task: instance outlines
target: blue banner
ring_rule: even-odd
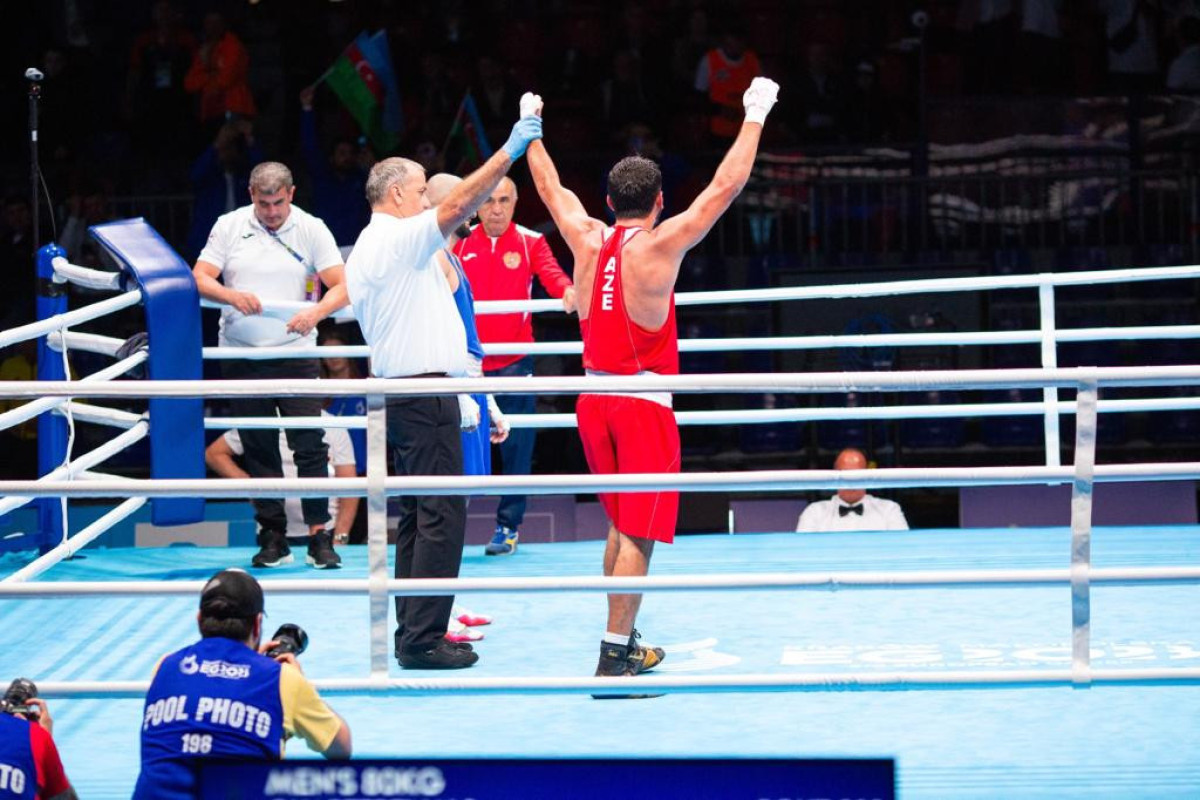
[[[235,800],[304,798],[308,800],[359,798],[436,798],[440,800],[609,800],[624,797],[652,797],[658,800],[711,798],[718,800],[824,800],[849,797],[858,800],[891,800],[894,796],[894,761],[887,759],[651,759],[639,760],[583,759],[453,759],[388,761],[297,761],[224,764],[215,762],[202,766],[199,797],[209,800]]]

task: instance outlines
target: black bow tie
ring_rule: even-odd
[[[844,517],[852,513],[861,516],[863,515],[863,508],[861,504],[856,504],[858,505],[839,506],[839,516]]]

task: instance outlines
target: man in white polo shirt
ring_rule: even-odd
[[[291,204],[295,189],[290,169],[278,162],[265,162],[252,169],[249,186],[251,204],[219,217],[192,271],[201,296],[226,305],[220,319],[219,342],[222,346],[251,347],[276,346],[315,347],[318,322],[347,304],[342,257],[331,233],[322,221]],[[259,552],[251,559],[254,567],[271,567],[293,562],[286,536],[287,519],[282,498],[255,499]],[[257,360],[230,360],[223,362],[222,376],[229,379],[318,378],[320,365],[316,358]],[[319,569],[341,566],[326,525],[330,519],[327,498],[302,498],[303,519],[309,530],[307,563]],[[277,429],[241,429],[246,472],[253,477],[283,477]],[[229,413],[234,416],[319,416],[323,400],[316,397],[249,397],[229,399]],[[328,476],[327,447],[319,429],[289,429],[284,432],[301,478]],[[292,314],[277,316],[262,313],[264,302],[300,302],[316,299],[319,279],[328,290],[320,301]]]
[[[909,530],[909,526],[901,508],[896,502],[870,495],[861,489],[841,489],[830,499],[809,504],[799,516],[796,532],[863,531]],[[859,470],[868,468],[867,457],[859,450],[848,448],[839,453],[834,465],[834,470]]]
[[[531,114],[518,121],[505,145],[459,184],[434,208],[430,207],[423,167],[413,161],[391,157],[376,164],[369,173],[365,190],[372,209],[372,218],[358,239],[345,267],[348,295],[371,353],[372,374],[384,378],[466,375],[468,355],[465,328],[436,255],[445,246],[447,237],[473,215],[533,139],[541,137],[541,118]],[[387,401],[387,438],[395,456],[395,472],[400,475],[462,475],[463,465],[460,404],[455,395],[393,397]],[[399,578],[458,577],[465,532],[465,498],[461,496],[404,496],[397,531],[395,575]],[[416,669],[449,669],[469,667],[479,659],[468,643],[450,643],[445,638],[454,597],[396,597],[397,628],[395,634],[396,656],[402,667]]]

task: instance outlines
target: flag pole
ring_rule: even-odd
[[[439,152],[439,160],[444,158],[456,126],[462,116],[465,109],[465,104],[466,100],[470,95],[470,89],[468,89],[464,95],[462,100],[454,117],[442,147]]]

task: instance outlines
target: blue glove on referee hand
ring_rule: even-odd
[[[542,119],[538,116],[530,116],[520,119],[513,127],[510,136],[502,148],[514,162],[524,154],[530,142],[542,138]]]

